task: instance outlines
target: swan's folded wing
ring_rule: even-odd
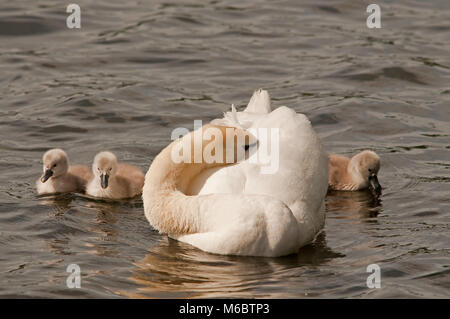
[[[190,185],[186,193],[187,195],[206,194],[213,194],[217,193],[226,194],[243,194],[246,183],[246,176],[243,169],[235,169],[235,166],[229,166],[227,167],[212,168],[204,171],[201,174],[197,175]]]

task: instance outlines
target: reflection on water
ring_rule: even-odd
[[[375,196],[370,192],[365,190],[363,191],[354,192],[344,191],[329,191],[326,200],[326,211],[331,212],[342,213],[342,218],[358,218],[364,221],[376,221],[376,218],[382,210],[382,201],[379,197]]]
[[[125,213],[125,211],[120,209],[115,202],[99,201],[92,201],[81,196],[70,194],[60,194],[62,195],[48,196],[45,198],[41,198],[39,204],[49,206],[51,212],[48,217],[53,220],[57,220],[64,221],[66,215],[73,213],[70,209],[76,205],[71,204],[73,200],[78,198],[84,200],[84,208],[89,215],[90,221],[78,225],[83,232],[88,232],[95,235],[102,242],[116,242],[118,231],[114,226],[118,219],[121,213]],[[61,238],[46,238],[46,244],[54,253],[61,254],[71,254],[64,250],[68,250],[70,244],[68,236]],[[116,249],[102,246],[93,242],[85,242],[86,253],[102,256],[116,256],[120,253]]]
[[[298,255],[292,255],[280,258],[221,256],[206,253],[182,243],[169,239],[152,248],[146,256],[135,264],[137,269],[133,270],[133,274],[130,279],[137,283],[139,287],[132,297],[153,297],[168,296],[205,298],[222,297],[229,293],[237,297],[246,298],[270,296],[275,297],[283,297],[283,294],[274,294],[266,295],[262,292],[256,295],[254,289],[271,282],[283,281],[290,270],[302,271],[302,267],[308,268],[312,266],[319,266],[334,258],[344,257],[344,255],[334,252],[326,245],[325,233],[322,232],[314,243],[301,249]],[[286,282],[287,287],[293,283]]]
[[[302,248],[299,253],[279,258],[224,256],[206,253],[191,246],[162,236],[158,244],[151,246],[146,252],[144,257],[134,262],[127,277],[126,289],[119,287],[113,290],[113,294],[134,298],[174,297],[179,298],[206,298],[223,297],[229,295],[245,298],[262,297],[272,297],[327,296],[321,292],[311,292],[311,285],[305,276],[313,274],[317,276],[316,269],[322,266],[331,264],[333,260],[347,257],[344,253],[333,250],[327,243],[325,230],[317,236],[315,242]],[[142,209],[142,203],[138,201],[125,201],[117,202],[106,200],[94,200],[80,195],[58,195],[40,198],[40,204],[51,208],[51,218],[59,218],[69,213],[74,201],[80,201],[86,218],[82,224],[86,225],[90,240],[84,241],[83,254],[107,258],[120,259],[122,247],[116,244],[120,242],[117,224],[123,214],[127,214],[128,210],[124,207]],[[381,207],[380,202],[367,192],[341,192],[333,191],[327,197],[326,208],[328,212],[342,213],[341,218],[357,219],[362,221],[373,220]],[[73,246],[69,238],[45,238],[45,245],[47,249],[58,255],[71,255]],[[86,280],[93,274],[108,276],[110,272],[102,264],[92,269]],[[272,292],[270,286],[284,282],[284,292]],[[61,258],[54,263],[62,263]]]
[[[223,256],[205,253],[186,244],[167,238],[158,245],[152,247],[143,259],[135,263],[136,269],[132,271],[133,275],[129,278],[140,286],[135,292],[117,292],[133,298],[156,297],[166,296],[206,298],[222,297],[230,293],[234,296],[243,298],[262,297],[286,297],[290,294],[254,294],[258,286],[267,284],[268,281],[282,281],[286,279],[286,274],[293,270],[297,273],[304,273],[311,269],[329,263],[336,258],[344,258],[345,254],[334,251],[327,245],[326,232],[322,231],[317,237],[314,243],[304,247],[296,254],[278,258]],[[326,203],[326,211],[343,214],[340,218],[358,219],[363,222],[374,222],[381,209],[381,201],[369,192],[348,192],[330,191]],[[286,290],[293,289],[298,291],[307,290],[308,286],[302,287],[301,283],[291,279],[285,283]],[[316,298],[322,294],[315,294]]]
[[[69,208],[72,201],[73,195],[71,194],[58,194],[54,195],[49,195],[39,196],[40,199],[38,204],[47,206],[52,209],[50,215],[55,217],[64,215],[64,214]]]
[[[449,254],[450,204],[450,142],[450,36],[448,25],[450,10],[448,0],[422,1],[381,1],[382,29],[373,30],[365,27],[367,3],[347,0],[330,1],[298,0],[236,2],[195,0],[136,2],[78,0],[82,13],[82,29],[67,30],[65,4],[52,1],[15,1],[13,5],[0,1],[0,97],[0,297],[228,297],[450,297]],[[229,109],[231,102],[241,111],[255,88],[269,89],[275,105],[287,105],[308,116],[329,152],[350,155],[369,148],[377,152],[383,161],[379,177],[384,192],[378,200],[365,192],[330,192],[326,200],[327,217],[324,231],[312,245],[302,248],[297,255],[270,259],[210,255],[161,235],[148,225],[140,198],[116,202],[95,200],[79,195],[36,196],[34,184],[41,174],[41,154],[51,147],[65,148],[72,163],[91,165],[95,153],[105,149],[146,171],[155,155],[169,143],[172,130],[178,127],[192,128],[194,120],[210,121]],[[382,289],[371,290],[366,287],[366,266],[372,262],[381,265]],[[68,289],[66,267],[75,262],[82,270],[82,289]]]

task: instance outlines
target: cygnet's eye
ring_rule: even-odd
[[[111,171],[112,169],[113,168],[109,168],[108,171]]]
[[[96,168],[98,169],[99,172],[100,170],[100,168]]]
[[[54,164],[53,167],[54,168],[58,165],[56,164]]]
[[[372,169],[368,169],[369,173],[372,173]]]

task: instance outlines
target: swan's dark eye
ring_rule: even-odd
[[[53,167],[54,168],[58,165],[56,164],[54,164]]]
[[[250,145],[245,145],[244,148],[245,151],[248,151],[250,147]]]

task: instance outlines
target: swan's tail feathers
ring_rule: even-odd
[[[253,94],[244,112],[259,113],[270,113],[272,110],[271,103],[271,99],[269,94],[268,91],[261,89],[257,89]]]

